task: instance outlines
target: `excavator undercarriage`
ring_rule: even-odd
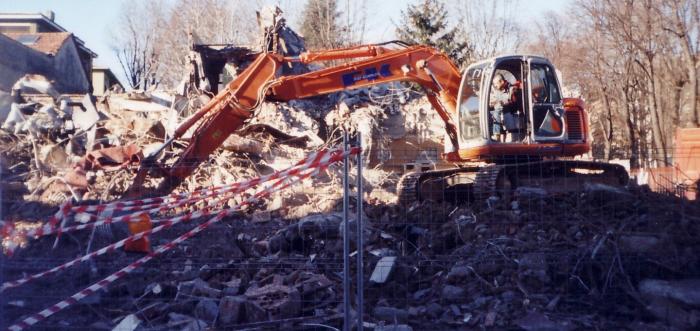
[[[593,161],[571,160],[545,160],[531,162],[503,164],[485,164],[478,166],[468,166],[449,169],[423,172],[411,172],[402,176],[397,186],[397,192],[400,204],[409,205],[414,202],[426,200],[455,202],[460,201],[468,201],[474,203],[486,201],[492,197],[497,197],[502,200],[509,201],[513,196],[517,187],[529,187],[540,188],[551,194],[557,194],[581,191],[585,185],[594,183],[620,187],[624,186],[628,183],[629,177],[624,167],[620,165]]]

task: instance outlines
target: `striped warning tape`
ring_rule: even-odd
[[[189,213],[179,216],[162,220],[154,220],[153,223],[163,223],[151,229],[131,235],[121,240],[99,249],[90,253],[67,262],[63,264],[42,272],[30,275],[20,279],[3,283],[0,289],[0,294],[7,289],[20,286],[30,281],[54,274],[67,269],[79,263],[85,262],[97,256],[112,252],[125,246],[127,243],[139,240],[146,236],[157,233],[170,228],[175,225],[192,220],[213,215],[216,212],[206,209]],[[99,224],[109,224],[106,221]],[[244,203],[249,204],[250,202]]]
[[[284,189],[308,177],[317,173],[321,170],[340,160],[347,154],[357,154],[360,148],[353,148],[346,153],[336,153],[330,154],[318,162],[315,166],[306,168],[311,170],[298,175],[293,181],[289,181],[289,176],[278,178],[275,183],[266,187],[239,205],[230,209],[217,212],[215,216],[206,222],[201,224],[170,242],[159,247],[154,251],[96,283],[76,293],[70,297],[24,319],[8,328],[9,330],[16,331],[23,330],[60,311],[76,303],[82,299],[106,287],[115,281],[141,266],[155,257],[169,250],[202,231],[211,225],[240,210],[244,204],[249,204],[254,202],[261,198],[265,197],[276,191]]]
[[[246,181],[213,188],[204,188],[191,193],[184,193],[162,197],[127,201],[97,205],[71,206],[70,201],[65,202],[52,217],[50,221],[38,228],[27,230],[21,233],[16,233],[9,221],[2,230],[3,237],[20,235],[30,238],[35,238],[43,236],[87,229],[106,224],[136,220],[140,215],[167,211],[209,197],[229,193],[238,193],[258,184],[279,178],[296,174],[300,171],[318,166],[322,162],[331,156],[340,153],[342,149],[333,149],[314,152],[310,156],[284,171],[279,171],[269,175],[259,177]],[[90,223],[76,225],[68,227],[57,227],[56,224],[73,213],[88,213],[91,212],[99,213],[98,215],[88,214]],[[141,213],[124,215],[117,217],[103,217],[99,215],[110,214],[123,211],[142,211]],[[166,197],[178,197],[170,204],[163,204],[168,201]],[[14,251],[17,247],[9,246],[5,248],[10,252]],[[155,207],[150,209],[145,208]]]
[[[172,193],[166,196],[115,202],[98,205],[84,205],[71,207],[71,211],[76,213],[85,212],[101,212],[107,210],[122,210],[126,208],[147,205],[159,204],[173,200],[177,200],[192,196],[196,197],[202,195],[211,190],[224,189],[237,185],[237,183],[211,188],[203,188],[195,190],[191,192],[176,193]],[[342,150],[338,148],[331,150],[323,150],[311,153],[307,158],[298,162],[287,170],[299,167],[305,168],[312,167],[319,162],[319,160],[326,156]],[[273,178],[282,175],[282,171],[261,177],[261,179],[268,177]]]
[[[20,286],[32,280],[38,279],[67,269],[79,263],[85,262],[97,256],[112,252],[122,247],[128,243],[141,239],[145,236],[153,234],[169,228],[180,223],[212,215],[214,212],[206,209],[163,220],[154,220],[154,223],[161,223],[163,224],[146,231],[137,233],[86,255],[82,256],[50,269],[39,273],[33,274],[17,280],[3,283],[0,289],[0,294],[7,289]],[[332,163],[338,161],[338,155],[319,164],[318,167],[326,168]],[[245,184],[240,186],[242,192],[252,186],[251,181],[249,181]],[[287,173],[291,176],[299,175],[298,172],[286,170],[280,173]],[[109,224],[107,220],[96,225]],[[286,178],[290,176],[277,176],[274,178]],[[88,225],[78,225],[84,229]],[[314,169],[306,167],[305,170]],[[95,223],[90,224],[95,226]]]

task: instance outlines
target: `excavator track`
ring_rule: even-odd
[[[499,196],[503,188],[498,186],[500,180],[501,182],[505,181],[503,177],[506,173],[507,166],[503,165],[489,165],[480,170],[477,174],[473,186],[473,194],[476,201],[484,201],[493,196]]]
[[[422,173],[418,172],[411,172],[403,175],[399,180],[397,185],[398,203],[401,205],[409,205],[414,202],[419,200],[418,193],[418,183]]]
[[[408,205],[414,202],[429,199],[438,201],[447,194],[435,191],[441,188],[446,191],[454,184],[448,178],[460,175],[468,179],[459,181],[459,185],[464,185],[464,190],[469,191],[470,202],[480,203],[494,196],[507,201],[511,199],[513,193],[518,186],[538,187],[552,193],[562,193],[582,190],[589,183],[603,184],[620,187],[627,184],[629,177],[624,167],[614,164],[591,161],[567,160],[549,160],[543,161],[507,164],[494,164],[478,167],[457,168],[424,172],[415,172],[404,175],[399,181],[397,188],[400,204]]]
[[[447,192],[454,189],[455,181],[459,182],[463,185],[471,186],[474,176],[481,167],[463,167],[459,168],[444,169],[421,172],[414,172],[408,173],[401,177],[397,186],[398,200],[399,204],[408,205],[416,201],[428,200],[440,201],[444,200],[445,195],[458,194],[454,192]],[[465,176],[457,180],[450,180],[452,177]],[[470,195],[470,192],[461,192],[462,195]],[[465,191],[470,189],[465,188]]]

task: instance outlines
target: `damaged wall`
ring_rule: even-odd
[[[62,44],[54,56],[48,55],[33,49],[0,33],[0,90],[9,91],[15,81],[26,74],[40,74],[54,81],[58,91],[62,93],[87,93],[90,89],[90,83],[86,75],[73,37],[69,36]]]
[[[15,82],[27,73],[32,73],[43,74],[52,72],[52,63],[51,59],[39,52],[27,47],[3,34],[0,34],[0,90],[9,91]]]

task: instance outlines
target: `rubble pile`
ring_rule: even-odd
[[[427,100],[394,83],[286,103],[263,102],[247,125],[226,140],[175,192],[182,192],[240,182],[286,168],[304,158],[311,151],[341,144],[343,130],[361,134],[363,150],[364,210],[364,322],[369,330],[521,329],[526,330],[626,329],[641,330],[692,329],[700,328],[700,246],[698,242],[700,206],[635,187],[625,190],[599,185],[588,185],[583,192],[564,195],[529,187],[519,187],[508,201],[493,197],[484,203],[449,204],[426,201],[407,206],[397,205],[395,188],[400,174],[382,167],[385,161],[397,159],[390,145],[411,136],[418,143],[442,144],[445,129]],[[211,227],[74,306],[40,323],[52,329],[79,327],[103,330],[300,329],[341,328],[343,320],[343,233],[341,169],[334,167],[286,190],[273,193],[262,202]],[[13,89],[11,110],[1,113],[0,150],[1,222],[12,222],[16,228],[41,226],[68,199],[87,204],[119,200],[132,182],[138,163],[168,138],[183,119],[209,100],[206,93],[182,96],[163,91],[114,92],[98,100],[89,95],[58,95],[43,77],[27,76]],[[2,328],[63,299],[144,256],[117,250],[68,270],[1,292]],[[111,224],[84,231],[22,242],[14,257],[1,256],[1,280],[12,280],[54,267],[126,237],[129,232],[124,224]],[[205,220],[193,218],[149,237],[152,247],[164,245]],[[259,22],[268,35],[281,34],[297,40],[274,12],[260,14]],[[272,51],[299,52],[304,46],[268,38],[262,42]],[[161,156],[171,165],[188,142],[192,130]],[[350,228],[355,231],[357,201],[351,201]],[[349,181],[356,184],[357,165],[353,163]],[[157,186],[158,179],[148,179],[146,190]],[[352,242],[353,257],[359,248]]]
[[[160,91],[137,92],[112,94],[98,100],[89,96],[49,96],[45,94],[24,94],[24,108],[41,109],[61,109],[50,117],[46,111],[34,111],[25,116],[14,110],[4,122],[0,137],[3,142],[2,154],[3,215],[13,215],[20,219],[40,219],[47,214],[26,206],[34,201],[39,207],[49,207],[67,199],[109,201],[120,198],[132,181],[138,162],[161,144],[192,109],[201,104],[207,95],[200,95],[194,101]],[[283,169],[302,159],[309,151],[337,144],[340,139],[340,122],[329,128],[322,119],[334,110],[332,99],[294,101],[290,103],[264,103],[247,126],[231,137],[176,191],[185,192],[208,186],[216,186],[239,181]],[[310,182],[297,189],[297,193],[276,196],[277,209],[284,205],[301,205],[316,197],[322,201],[333,201],[339,197],[334,185],[341,180],[335,170],[320,179],[326,185]],[[166,151],[165,160],[172,162],[187,143],[193,131],[189,131],[172,151]],[[390,175],[380,170],[369,170],[369,191]],[[372,141],[371,137],[380,133],[380,123],[375,121],[371,127],[366,127],[368,145]],[[310,211],[325,211],[329,208],[312,205],[311,210],[295,212],[297,217]],[[376,109],[366,117],[375,115],[383,109],[367,105],[368,99],[364,97],[364,109]],[[157,187],[157,180],[152,180],[145,187]],[[292,197],[288,204],[281,201],[281,197]]]
[[[699,207],[684,201],[633,188],[627,192],[595,184],[579,194],[556,195],[533,188],[519,188],[510,203],[494,200],[483,206],[419,203],[406,207],[382,203],[365,202],[365,324],[374,330],[467,329],[477,328],[539,330],[612,329],[656,330],[698,328],[700,265],[700,245],[697,241]],[[63,326],[89,326],[95,329],[110,329],[119,324],[129,330],[161,329],[192,330],[211,328],[311,329],[310,325],[342,326],[342,214],[337,203],[328,212],[292,218],[264,210],[233,217],[181,245],[108,289],[91,297],[65,313],[50,318],[45,325]],[[138,254],[118,251],[91,264],[3,293],[4,312],[10,322],[46,306],[46,297],[62,298],[137,258]],[[38,271],[44,258],[70,258],[83,252],[89,233],[61,240],[61,250],[51,251],[52,238],[38,239],[6,263],[4,279],[16,279],[24,272]],[[153,245],[164,244],[193,225],[183,224],[152,238]],[[113,236],[122,236],[126,230],[115,227]],[[354,230],[355,211],[351,209],[351,226]],[[30,293],[45,293],[40,298]]]

